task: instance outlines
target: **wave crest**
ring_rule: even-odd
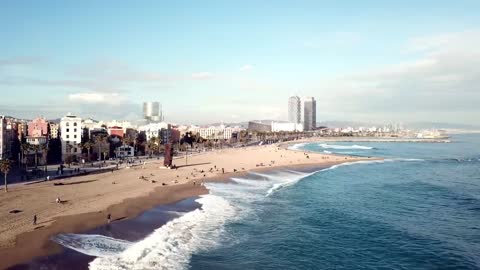
[[[191,256],[193,253],[215,247],[217,244],[223,229],[223,224],[228,220],[234,217],[236,210],[228,201],[220,197],[212,195],[205,195],[196,200],[202,205],[202,209],[197,209],[167,223],[142,240],[133,244],[123,252],[112,256],[102,257],[97,258],[90,263],[90,269],[182,269],[187,267]]]
[[[331,149],[344,150],[349,149],[366,150],[370,150],[374,149],[373,147],[357,145],[338,145],[322,143],[318,145],[324,149]]]

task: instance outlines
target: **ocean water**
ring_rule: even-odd
[[[54,239],[72,252],[86,256],[85,268],[94,269],[480,269],[480,135],[456,135],[451,143],[315,143],[294,145],[293,149],[363,156],[380,156],[386,160],[351,163],[325,168],[285,169],[263,173],[251,173],[241,178],[234,178],[228,183],[208,183],[211,194],[191,199],[188,210],[172,216],[154,228],[145,229],[144,224],[165,216],[165,210],[148,214],[148,219],[140,217],[129,222],[127,228],[117,227],[120,233],[110,235],[98,230],[93,233],[61,235]],[[140,236],[128,237],[135,227],[149,231]],[[62,259],[74,258],[71,254]],[[176,211],[174,206],[167,211]],[[191,207],[193,200],[197,207]]]

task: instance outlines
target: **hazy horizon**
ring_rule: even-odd
[[[69,112],[101,120],[118,119],[132,120],[141,118],[142,101],[160,101],[167,121],[182,123],[240,122],[256,119],[286,120],[288,96],[294,95],[315,97],[317,101],[317,121],[344,121],[386,123],[393,122],[438,122],[478,126],[480,115],[480,18],[477,13],[480,8],[480,2],[466,0],[458,2],[414,1],[388,3],[381,1],[344,2],[299,1],[292,2],[262,1],[225,2],[221,1],[184,1],[180,2],[138,1],[133,2],[97,1],[7,1],[0,4],[0,32],[5,42],[0,43],[0,113],[29,119],[42,115],[48,118],[58,118]]]

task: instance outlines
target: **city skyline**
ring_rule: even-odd
[[[242,122],[254,119],[288,120],[288,113],[285,109],[285,99],[295,94],[316,97],[322,121],[401,122],[427,121],[477,125],[480,114],[478,86],[480,82],[480,19],[475,11],[480,8],[480,2],[464,0],[456,3],[419,2],[385,3],[380,1],[323,3],[319,1],[281,2],[276,1],[231,3],[216,1],[205,3],[122,2],[106,1],[99,2],[9,1],[1,4],[0,23],[9,26],[0,29],[4,41],[0,45],[0,113],[30,119],[43,115],[50,119],[63,117],[67,112],[97,119],[119,119],[134,120],[142,118],[142,102],[150,100],[160,101],[167,121],[182,123]]]

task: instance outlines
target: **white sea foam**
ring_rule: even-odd
[[[169,222],[155,231],[144,239],[132,245],[124,251],[115,255],[97,258],[90,263],[90,269],[185,269],[188,265],[190,258],[193,253],[215,247],[218,243],[223,230],[224,223],[236,217],[236,209],[226,200],[218,196],[212,195],[206,195],[196,200],[202,205],[202,209],[197,209]]]
[[[118,254],[124,251],[132,245],[132,243],[128,241],[122,240],[100,235],[75,234],[69,233],[64,234],[60,234],[53,237],[52,238],[53,241],[66,247],[91,256],[100,257],[112,256],[113,255]]]
[[[307,143],[297,143],[299,144],[295,144],[287,148],[290,150],[298,150],[303,149],[306,144],[307,146]]]
[[[184,269],[188,267],[191,256],[195,253],[217,247],[223,244],[222,240],[229,235],[223,231],[226,223],[248,216],[250,220],[255,219],[256,213],[255,208],[250,206],[262,200],[269,200],[270,196],[281,189],[292,185],[309,176],[322,171],[334,170],[340,167],[358,164],[367,164],[402,161],[423,161],[419,159],[386,159],[361,161],[338,164],[315,172],[307,173],[291,170],[283,170],[271,173],[251,173],[264,179],[232,178],[233,183],[205,183],[210,190],[210,194],[202,196],[196,200],[202,207],[193,211],[185,213],[179,217],[172,220],[152,233],[141,241],[134,243],[97,235],[87,235],[67,234],[57,237],[56,241],[67,247],[89,255],[98,257],[90,263],[90,269]]]
[[[267,190],[266,195],[267,197],[274,193],[275,192],[283,188],[293,185],[302,179],[316,173],[316,172],[309,173],[293,172],[282,172],[282,173],[271,175],[270,179],[272,180],[273,184],[270,189]]]
[[[373,147],[357,145],[338,145],[322,143],[318,145],[325,149],[335,149],[339,150],[352,149],[365,150],[369,150],[373,149]]]

